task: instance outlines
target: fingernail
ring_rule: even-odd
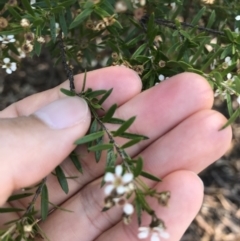
[[[34,113],[35,116],[40,119],[51,128],[54,129],[62,129],[71,127],[81,122],[83,122],[87,120],[89,116],[89,110],[86,101],[81,98],[77,97],[68,97],[60,99],[59,99],[40,109]]]

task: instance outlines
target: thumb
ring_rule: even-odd
[[[37,182],[46,176],[60,163],[64,160],[75,147],[73,143],[77,139],[85,135],[89,127],[91,118],[87,103],[82,99],[78,97],[66,97],[55,101],[37,111],[32,116],[4,119],[0,119],[0,154],[1,158],[0,163],[0,205],[4,203],[11,194],[13,190],[29,186]]]

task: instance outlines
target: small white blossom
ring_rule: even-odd
[[[14,62],[10,62],[10,58],[5,58],[3,59],[4,65],[2,65],[2,68],[5,68],[7,73],[10,74],[14,71],[16,71],[17,67],[16,63]]]
[[[176,3],[174,2],[169,5],[173,8],[172,9],[173,11],[176,7]]]
[[[0,37],[0,42],[1,40],[2,44],[6,44],[15,42],[16,41],[14,37],[14,35],[9,35],[5,36],[7,35],[3,35],[1,36]]]
[[[225,63],[226,62],[229,67],[232,63],[231,57],[227,56],[225,59]]]
[[[116,12],[123,12],[127,11],[127,7],[126,3],[122,1],[118,1],[115,5],[115,8]]]
[[[158,78],[161,82],[162,81],[165,79],[165,76],[161,74],[160,74]]]
[[[23,18],[20,22],[20,25],[25,28],[30,26],[30,24],[29,20],[24,18],[24,20]]]
[[[239,28],[237,28],[239,27],[235,28],[235,33],[237,33],[238,35],[239,31]]]
[[[121,165],[117,165],[115,169],[115,174],[109,172],[105,174],[104,181],[108,183],[109,183],[104,190],[106,195],[110,195],[114,189],[115,191],[116,189],[117,194],[120,195],[124,194],[127,190],[126,186],[133,181],[133,174],[131,173],[125,173],[123,176],[123,168]]]
[[[240,21],[240,15],[237,15],[235,18],[236,21]]]
[[[227,74],[227,78],[228,82],[230,80],[232,80],[232,74],[230,73]]]
[[[145,239],[150,236],[150,240],[153,241],[159,241],[162,239],[160,238],[168,239],[170,237],[168,233],[160,226],[158,227],[152,227],[154,228],[148,227],[141,227],[137,230],[139,231],[138,236],[139,239]]]
[[[36,0],[31,0],[30,3],[32,5],[36,3]],[[32,9],[34,9],[36,8],[32,6]]]
[[[128,216],[132,215],[134,211],[134,208],[132,204],[128,203],[126,198],[122,197],[118,198],[114,198],[113,200],[115,203],[116,204],[123,207],[123,211],[125,215],[126,214]]]

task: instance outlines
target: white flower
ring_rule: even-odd
[[[232,63],[231,57],[227,56],[225,59],[225,63],[226,62],[229,67]]]
[[[239,33],[239,28],[237,28],[239,27],[235,28],[235,33]]]
[[[123,175],[122,176],[123,171],[123,167],[121,165],[117,165],[115,169],[115,174],[109,172],[105,174],[104,181],[111,184],[106,186],[105,190],[104,190],[106,195],[110,195],[114,189],[115,191],[116,189],[117,194],[120,195],[124,194],[127,190],[126,185],[133,181],[133,174],[131,173],[126,173]]]
[[[122,1],[118,1],[115,5],[115,8],[116,12],[123,12],[127,11],[127,7],[126,3]]]
[[[232,75],[233,74],[229,73],[227,75],[227,80],[232,80]]]
[[[134,211],[134,208],[132,204],[128,203],[126,198],[122,197],[118,198],[114,198],[113,201],[118,205],[123,207],[123,212],[128,216],[132,215]]]
[[[240,15],[238,15],[235,17],[236,21],[240,21]]]
[[[158,227],[152,227],[154,228],[148,227],[141,227],[137,230],[139,231],[138,236],[139,239],[145,239],[150,236],[151,236],[150,239],[152,241],[159,241],[162,239],[160,238],[168,239],[170,237],[168,233],[160,226]]]
[[[17,69],[16,63],[14,62],[10,62],[10,59],[9,58],[5,58],[3,59],[4,65],[2,65],[2,68],[5,68],[7,73],[10,74]]]
[[[4,44],[6,44],[11,43],[16,41],[14,37],[14,35],[9,35],[5,36],[7,35],[4,35],[0,36],[0,41]]]
[[[174,2],[170,4],[170,5],[173,11],[176,7],[176,3]]]
[[[31,0],[30,3],[32,5],[36,3],[36,0]],[[32,7],[32,9],[35,9],[35,7]]]
[[[30,26],[30,24],[29,20],[24,18],[24,20],[23,18],[20,22],[20,25],[25,28]]]
[[[165,79],[165,76],[161,74],[160,74],[158,78],[161,82],[162,81]]]

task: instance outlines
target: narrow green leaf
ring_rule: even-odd
[[[130,133],[126,132],[123,133],[117,136],[129,139],[142,138],[140,139],[145,140],[149,139],[147,136],[135,134]],[[114,134],[114,131],[111,132]]]
[[[101,150],[107,150],[113,147],[113,144],[109,143],[104,143],[106,144],[101,144],[93,146],[87,149],[90,151],[101,151],[99,150],[103,151]]]
[[[70,28],[71,29],[79,25],[92,13],[93,9],[92,7],[88,8],[87,8],[82,11],[73,21],[70,25],[69,29]]]
[[[85,94],[86,97],[89,98],[94,98],[100,96],[98,95],[102,95],[106,93],[106,90],[95,90],[97,91],[92,91]]]
[[[55,19],[55,15],[51,15],[50,18],[50,31],[52,40],[55,44],[56,38],[56,27],[55,23],[56,25]]]
[[[233,42],[234,41],[234,37],[233,34],[230,29],[224,29],[224,32],[227,37],[229,41]]]
[[[114,136],[116,136],[120,135],[128,129],[132,124],[136,118],[137,117],[131,117],[130,119],[126,121],[120,126],[118,130],[114,132]]]
[[[100,105],[109,97],[112,92],[113,88],[112,88],[106,92],[101,98],[98,102]]]
[[[11,30],[1,31],[1,35],[14,35],[19,33],[23,31],[23,28],[22,27],[19,27],[15,28]]]
[[[112,14],[110,14],[103,9],[98,7],[97,7],[95,8],[94,9],[94,13],[95,13],[102,18],[107,17],[108,17]]]
[[[71,97],[76,96],[76,93],[73,91],[62,88],[59,90],[64,94]]]
[[[20,194],[12,195],[8,198],[7,202],[11,202],[12,201],[17,200],[28,197],[33,195],[33,193],[24,193]]]
[[[139,228],[141,226],[141,222],[142,210],[142,206],[141,201],[138,196],[137,194],[135,201],[135,208],[137,216],[138,224]]]
[[[157,177],[147,172],[143,171],[142,171],[140,175],[154,181],[160,182],[162,180]]]
[[[134,177],[135,177],[139,176],[142,172],[143,164],[143,160],[140,156],[137,160],[135,169],[134,170]]]
[[[63,191],[67,194],[69,190],[68,185],[68,183],[65,175],[61,167],[59,166],[58,165],[55,169],[56,175],[60,185]]]
[[[68,32],[67,25],[64,14],[65,13],[61,12],[59,14],[59,20],[60,26],[64,34],[64,36],[67,36]]]
[[[131,57],[131,59],[134,59],[138,56],[143,53],[143,52],[146,48],[147,47],[147,43],[142,44],[136,51],[135,51]]]
[[[0,208],[0,213],[4,213],[15,212],[26,211],[24,209],[16,208]]]
[[[207,62],[202,66],[201,70],[204,71],[207,69],[214,60],[216,58],[219,56],[222,50],[222,49],[220,46],[217,51],[213,54],[210,53],[208,58],[207,56]]]
[[[240,78],[236,76],[234,78],[235,87],[235,91],[240,95]]]
[[[37,41],[35,41],[34,46],[34,51],[38,57],[39,57],[41,53],[41,49],[42,45]]]
[[[142,140],[144,139],[141,138],[137,138],[133,139],[126,143],[121,146],[122,149],[128,148],[136,144]]]
[[[116,118],[112,118],[108,120],[107,123],[116,124],[121,124],[125,123],[125,121],[121,119]]]
[[[228,126],[232,124],[237,118],[240,114],[240,108],[238,108],[229,119],[226,123],[226,124],[223,125],[220,130],[224,129]]]
[[[20,14],[12,7],[9,5],[7,5],[8,9],[8,10],[15,19],[15,20],[19,20],[19,22],[22,18]]]
[[[106,122],[112,118],[117,108],[117,104],[115,104],[111,106],[104,116],[102,120],[104,122]]]
[[[212,9],[211,14],[208,21],[206,28],[211,28],[214,23],[216,18],[216,13],[214,9],[213,11]]]
[[[50,0],[44,0],[48,7],[51,8],[51,4]]]
[[[206,7],[204,6],[197,14],[193,19],[191,23],[193,25],[197,25],[199,21],[202,17],[205,11],[206,11]]]
[[[48,200],[49,202],[48,193],[48,189],[46,185],[44,185],[42,189],[41,196],[41,216],[43,221],[46,220],[46,219],[48,215]]]
[[[85,136],[75,141],[74,144],[78,145],[82,144],[95,140],[100,137],[104,135],[104,131],[98,131],[100,132],[93,133]]]
[[[115,164],[117,159],[117,155],[115,153],[113,148],[112,148],[108,150],[107,155],[107,160],[106,167],[115,167]]]
[[[95,159],[97,163],[100,161],[102,150],[99,150],[95,151]],[[96,144],[98,145],[102,145],[103,141],[103,136],[101,137],[96,140]]]
[[[80,173],[83,173],[82,167],[78,157],[76,153],[73,151],[69,156],[72,162],[76,168]]]
[[[27,11],[27,12],[33,16],[35,16],[35,14],[30,4],[29,0],[21,0],[21,2],[24,7]]]

